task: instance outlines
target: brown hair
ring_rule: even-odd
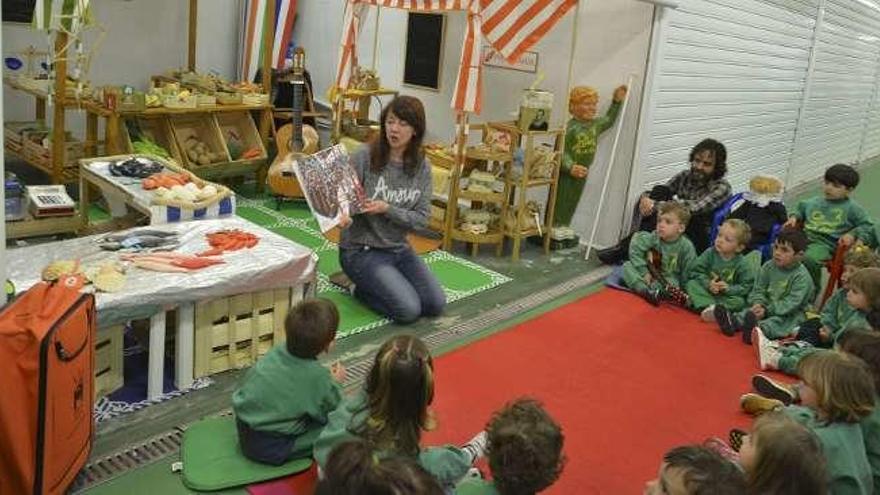
[[[302,301],[290,310],[285,319],[286,346],[289,353],[300,358],[314,358],[326,349],[336,336],[339,322],[339,313],[334,303],[328,299],[316,298]]]
[[[738,466],[724,458],[717,452],[704,446],[694,445],[676,447],[665,453],[663,459],[668,469],[672,468],[682,470],[684,483],[689,494],[696,495],[740,495],[745,492],[746,486],[745,476]]]
[[[324,479],[316,486],[315,495],[357,495],[366,493],[376,495],[418,494],[431,495],[443,495],[443,490],[436,479],[421,466],[414,458],[398,456],[380,458],[380,454],[364,441],[360,439],[354,439],[340,444],[332,450],[324,467]]]
[[[672,214],[679,220],[682,225],[687,226],[691,217],[690,211],[681,203],[674,201],[667,201],[660,204],[658,208],[658,216],[668,214]]]
[[[863,360],[868,366],[873,376],[876,394],[880,396],[880,333],[874,331],[858,329],[860,330],[849,330],[845,332],[838,338],[837,343],[841,351],[857,357]]]
[[[751,228],[746,222],[740,219],[728,219],[723,222],[722,226],[727,225],[735,230],[737,242],[741,245],[747,246],[751,238]]]
[[[748,493],[759,495],[825,495],[827,491],[827,479],[824,453],[818,439],[811,430],[780,412],[772,412],[760,416],[754,423],[749,440],[755,443],[755,455],[754,466],[746,474],[749,489]]]
[[[538,401],[528,398],[522,398],[507,404],[503,408],[495,413],[487,425],[488,451],[489,464],[496,487],[501,495],[531,495],[552,485],[558,478],[562,471],[565,461],[562,451],[564,437],[560,426],[544,409]]]
[[[880,257],[869,247],[860,243],[858,243],[848,250],[844,256],[844,264],[853,266],[857,268],[873,268],[880,267]]]
[[[422,142],[426,129],[426,121],[424,108],[422,102],[414,97],[401,95],[394,98],[383,110],[380,117],[380,131],[370,144],[371,171],[378,173],[382,171],[390,159],[390,146],[386,133],[386,122],[389,112],[394,114],[397,118],[406,122],[413,128],[413,135],[404,152],[404,171],[410,176],[414,175],[423,162]]]
[[[863,268],[855,272],[850,278],[848,283],[850,289],[854,288],[861,292],[866,296],[871,311],[876,311],[880,310],[880,268],[872,267],[870,268]]]
[[[368,418],[355,432],[378,450],[398,452],[410,456],[418,455],[421,432],[433,429],[434,422],[428,407],[433,402],[434,388],[433,365],[432,358],[425,344],[413,335],[400,335],[391,338],[380,347],[365,383],[367,398]]]
[[[873,379],[866,364],[854,356],[828,350],[819,350],[806,356],[799,362],[798,373],[806,384],[815,391],[817,399],[817,407],[828,422],[845,422],[854,423],[871,413],[874,407],[874,386]]]

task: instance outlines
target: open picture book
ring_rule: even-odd
[[[336,145],[311,155],[300,157],[294,161],[293,168],[311,210],[318,222],[323,233],[338,225],[343,213],[352,216],[362,211],[366,200],[365,193],[358,177],[350,162],[350,158],[343,145]]]

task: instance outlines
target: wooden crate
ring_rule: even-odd
[[[194,377],[200,377],[232,369],[237,369],[250,366],[274,345],[285,341],[284,321],[291,304],[291,297],[301,292],[287,288],[243,294],[196,303],[194,329]]]
[[[4,141],[7,147],[12,150],[20,153],[23,149],[25,137],[27,133],[41,130],[45,131],[46,127],[42,121],[17,121],[13,122],[4,122]]]
[[[44,147],[41,143],[36,142],[32,139],[24,139],[24,154],[26,159],[37,164],[51,169],[52,165],[52,149]],[[84,146],[82,142],[73,138],[69,138],[65,143],[63,165],[65,169],[77,169],[79,159],[83,158],[84,152]]]
[[[175,141],[180,153],[181,163],[188,168],[195,169],[202,167],[199,163],[190,160],[186,153],[185,141],[192,136],[204,143],[209,150],[214,153],[222,153],[225,157],[224,162],[230,161],[228,152],[217,122],[210,113],[186,114],[173,115],[169,117]],[[221,162],[215,162],[205,167],[209,167]]]
[[[128,121],[133,121],[140,129],[143,136],[149,139],[166,150],[169,154],[171,159],[178,163],[182,163],[181,153],[178,147],[169,121],[163,116],[140,116],[126,119]],[[133,140],[127,125],[124,125],[120,134],[124,136],[125,144],[122,148],[126,153],[133,153]]]
[[[95,398],[110,394],[120,388],[123,384],[123,343],[124,325],[118,325],[99,330],[96,341],[94,358],[95,362]]]
[[[225,142],[228,153],[232,161],[239,161],[241,154],[250,149],[255,148],[259,150],[260,154],[247,160],[267,158],[267,154],[256,126],[250,112],[245,111],[243,112],[219,112],[214,114],[222,135]],[[238,153],[232,152],[238,147]]]

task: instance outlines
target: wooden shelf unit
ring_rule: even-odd
[[[444,198],[434,195],[433,204],[445,208],[444,221],[442,227],[445,251],[451,250],[453,241],[469,242],[471,254],[476,255],[481,244],[496,244],[496,257],[502,254],[504,241],[503,220],[507,213],[507,198],[509,198],[511,185],[503,179],[509,175],[513,160],[512,153],[488,151],[471,147],[466,149],[461,162],[442,152],[430,150],[426,153],[433,166],[439,166],[450,170],[449,188],[448,195]],[[500,214],[498,221],[489,225],[488,233],[478,234],[461,230],[459,226],[459,208],[462,202],[478,207],[484,203],[492,203],[499,206]],[[486,170],[495,168],[504,186],[503,192],[481,192],[469,191],[461,187],[461,181],[474,170]],[[489,132],[495,128],[491,123],[469,125],[469,131],[481,133],[481,141],[486,142]],[[437,226],[438,222],[434,221],[432,225]]]
[[[513,227],[508,226],[506,221],[502,221],[505,237],[512,239],[512,261],[519,261],[522,238],[542,235],[544,253],[549,255],[552,228],[564,135],[564,129],[559,128],[542,131],[523,131],[512,122],[508,123],[493,123],[492,127],[510,134],[512,138],[512,147],[520,147],[523,151],[523,164],[521,174],[517,178],[508,173],[504,181],[509,185],[507,201],[509,210],[515,217],[515,223]],[[543,222],[538,229],[526,229],[520,228],[528,217],[527,198],[528,189],[545,186],[548,190],[544,207]],[[536,155],[536,148],[543,143],[550,144],[550,151],[553,155],[552,166],[549,177],[533,177],[532,165]]]

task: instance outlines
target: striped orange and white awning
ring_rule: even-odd
[[[480,7],[479,0],[348,0],[343,23],[343,31],[338,61],[335,88],[346,88],[350,80],[352,69],[357,66],[357,53],[356,46],[362,20],[368,6],[396,8],[420,12],[467,11],[468,22],[455,89],[452,101],[452,107],[460,111],[479,113],[481,109],[481,70],[480,51],[482,43],[482,33],[480,25]]]
[[[352,69],[357,66],[357,55],[356,44],[362,20],[368,6],[388,7],[422,12],[467,11],[467,27],[463,44],[455,89],[451,106],[460,111],[479,113],[482,105],[481,83],[482,73],[481,48],[484,39],[508,60],[512,62],[544,36],[570,8],[577,4],[577,0],[348,0],[344,18],[343,31],[334,89],[348,87]]]

